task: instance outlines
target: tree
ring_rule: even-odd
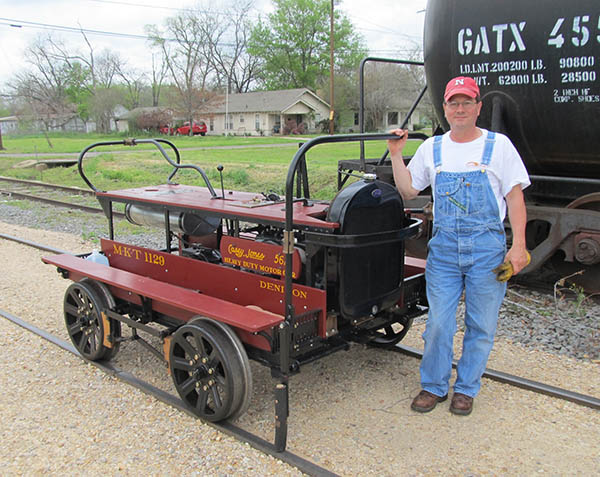
[[[425,83],[422,77],[423,71],[422,66],[414,66],[384,63],[369,63],[365,71],[365,130],[369,131],[378,130],[386,125],[385,116],[389,111],[396,112],[402,110],[407,111],[417,97]],[[428,99],[424,98],[420,103],[419,110],[429,115],[429,106]],[[405,118],[399,118],[401,122]]]
[[[8,84],[12,97],[21,99],[22,108],[20,114],[29,114],[42,121],[46,131],[51,127],[63,127],[70,120],[77,115],[77,108],[71,99],[73,84],[75,76],[70,65],[64,61],[60,61],[55,58],[55,50],[46,47],[48,43],[54,44],[51,38],[38,37],[26,50],[25,55],[26,61],[33,69],[18,73],[13,81]]]
[[[209,54],[217,77],[217,85],[225,85],[229,88],[229,92],[240,93],[248,92],[255,81],[260,61],[258,57],[250,55],[247,48],[252,26],[248,18],[253,6],[253,1],[246,2],[242,2],[229,8],[224,15],[226,20],[218,19],[226,28],[214,31],[219,34],[207,38],[210,42]]]
[[[151,85],[152,101],[152,107],[158,107],[162,86],[168,72],[168,67],[164,57],[162,54],[154,54],[153,52],[152,57]]]
[[[201,20],[201,14],[193,11],[187,11],[166,20],[164,34],[154,25],[147,27],[147,31],[153,44],[160,48],[170,77],[177,91],[177,103],[192,125],[195,116],[198,112],[205,111],[209,103],[215,97],[207,89],[209,76],[213,69],[209,57],[210,42],[206,39],[212,35],[211,29],[218,29],[219,25],[212,22],[207,24]]]
[[[251,34],[248,49],[249,53],[261,59],[261,70],[260,79],[268,90],[306,87],[314,90],[329,77],[330,51],[329,41],[330,29],[330,0],[274,0],[275,12],[269,15],[266,22],[260,21]],[[339,11],[335,9],[334,20],[335,72],[343,74],[355,69],[367,52],[362,37],[354,32],[351,22]]]

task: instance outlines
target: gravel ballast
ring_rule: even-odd
[[[425,416],[409,410],[410,399],[419,391],[418,361],[399,354],[353,345],[349,352],[341,352],[307,365],[291,380],[288,448],[342,475],[469,475],[549,473],[553,475],[593,475],[600,466],[598,435],[600,412],[484,379],[472,416],[465,418],[449,414],[447,401]],[[0,319],[0,337],[2,368],[0,407],[2,413],[0,463],[7,474],[67,473],[133,475],[143,473],[153,475],[299,475],[299,471],[256,451],[96,370],[82,361],[6,321]],[[550,354],[544,346],[535,345],[539,329],[549,311],[570,314],[568,302],[553,303],[553,296],[527,294],[525,300],[509,293],[506,298],[519,304],[504,304],[498,338],[488,367],[591,395],[600,396],[600,373],[594,346],[575,359],[559,349]],[[62,298],[69,283],[39,259],[46,253],[1,240],[0,308],[68,340],[62,316]],[[82,241],[82,223],[87,224],[86,235],[105,234],[106,222],[100,217],[98,232],[91,232],[89,215],[75,221],[76,213],[68,214],[72,221],[54,217],[52,228],[31,209],[22,212],[33,216],[17,225],[21,212],[16,207],[0,204],[0,226],[2,232],[75,252],[89,252],[95,245]],[[273,381],[268,370],[252,362],[255,386],[250,409],[236,424],[271,441],[273,430]],[[124,343],[114,364],[174,394],[173,387],[162,363],[135,343]],[[423,321],[415,324],[402,343],[422,349]],[[533,342],[518,344],[516,323],[526,326]],[[577,313],[589,314],[598,321],[597,306],[584,302]],[[510,320],[516,330],[503,335],[502,328]],[[47,227],[55,230],[33,229],[22,224]],[[457,333],[457,356],[462,335]]]

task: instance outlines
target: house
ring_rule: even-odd
[[[17,116],[8,116],[0,118],[0,131],[3,133],[13,133],[18,130],[19,122]]]
[[[324,100],[306,88],[297,89],[230,94],[226,95],[199,119],[204,119],[208,126],[208,134],[260,135],[287,134],[294,131],[300,133],[316,132],[319,127],[318,122],[328,118],[330,107]]]
[[[96,122],[92,119],[84,121],[74,112],[63,114],[49,114],[44,116],[29,114],[0,118],[0,126],[3,132],[7,133],[47,131],[59,131],[83,133],[97,132],[97,127]],[[110,131],[115,131],[117,127],[116,118],[128,111],[123,105],[116,105],[111,112],[108,123]]]
[[[375,108],[371,107],[367,104],[364,115],[365,132],[385,132],[400,127],[408,115],[413,105],[414,98],[407,98],[398,97],[391,98],[389,102],[379,108]],[[350,110],[338,111],[339,117],[339,131],[343,133],[360,132],[359,112],[356,108],[355,110]],[[429,103],[422,101],[412,113],[405,127],[410,130],[419,129],[424,123],[429,121],[428,117],[431,111]]]

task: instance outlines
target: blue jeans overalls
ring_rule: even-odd
[[[482,376],[492,347],[500,306],[506,291],[506,284],[497,281],[492,270],[503,261],[506,250],[504,229],[499,217],[498,205],[487,176],[486,167],[490,162],[495,142],[495,133],[489,132],[486,139],[480,169],[464,173],[442,172],[441,136],[437,136],[434,143],[434,164],[437,170],[434,194],[434,220],[432,237],[430,241],[426,267],[427,296],[429,303],[429,315],[423,338],[425,343],[423,359],[420,368],[422,388],[438,396],[444,396],[448,393],[453,357],[453,338],[457,329],[456,312],[461,294],[465,291],[465,330],[462,354],[457,367],[457,379],[453,391],[473,397],[478,393]]]

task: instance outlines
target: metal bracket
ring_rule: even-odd
[[[292,254],[294,250],[294,235],[293,231],[289,231],[285,230],[283,232],[283,252],[287,254]]]

